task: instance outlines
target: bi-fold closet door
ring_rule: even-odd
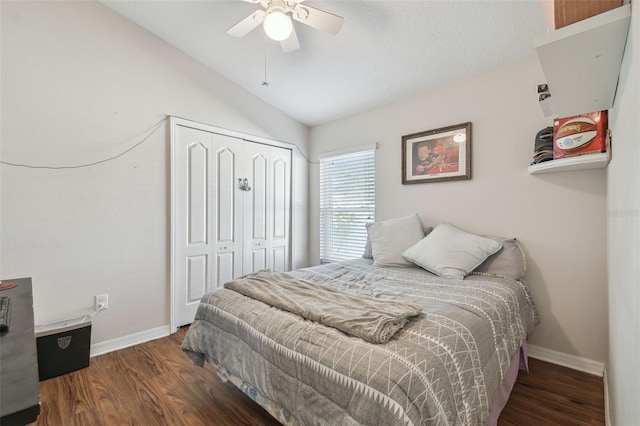
[[[250,141],[209,131],[176,124],[173,128],[172,145],[172,175],[173,184],[172,203],[172,289],[173,297],[172,322],[173,328],[192,322],[200,299],[207,292],[234,278],[265,268],[281,271],[290,270],[291,158],[290,149]]]

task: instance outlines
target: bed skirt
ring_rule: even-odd
[[[513,357],[505,378],[497,390],[496,394],[496,398],[492,405],[488,416],[483,426],[495,426],[500,415],[507,402],[518,376],[518,371],[521,370],[528,372],[528,359],[526,341],[518,352]]]

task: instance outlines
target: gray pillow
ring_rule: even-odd
[[[409,262],[402,257],[402,253],[408,248],[425,237],[421,221],[417,214],[413,214],[408,216],[375,223],[370,225],[368,229],[368,234],[371,240],[372,252],[374,264],[380,266],[412,266],[411,262]]]
[[[490,256],[502,248],[502,244],[494,240],[465,232],[447,223],[441,223],[426,237],[407,249],[402,255],[405,259],[437,275],[445,278],[462,279]]]
[[[526,262],[524,252],[518,242],[515,238],[507,238],[496,236],[485,236],[501,243],[503,248],[488,258],[473,271],[478,272],[501,276],[517,280],[525,274],[526,270]]]

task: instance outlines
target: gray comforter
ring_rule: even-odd
[[[385,344],[374,344],[270,306],[228,289],[219,289],[208,294],[202,299],[195,319],[183,342],[183,349],[196,364],[202,365],[204,361],[223,366],[256,389],[263,395],[283,406],[299,421],[306,424],[356,425],[481,425],[487,416],[499,385],[503,379],[511,360],[539,320],[525,283],[496,277],[472,276],[460,281],[439,278],[419,268],[382,268],[372,265],[370,260],[361,259],[309,268],[289,273],[306,281],[389,300],[408,300],[421,306],[423,311]]]

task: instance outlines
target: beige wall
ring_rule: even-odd
[[[622,66],[615,105],[611,112],[611,124],[613,135],[613,158],[607,170],[608,190],[607,217],[608,221],[609,303],[609,352],[607,366],[610,425],[636,425],[640,423],[640,367],[637,361],[640,350],[640,120],[640,80],[640,9],[633,7],[631,25]],[[633,6],[639,6],[636,0]]]
[[[528,254],[528,271],[526,277],[540,312],[541,322],[531,337],[530,342],[545,348],[601,362],[605,361],[607,341],[606,192],[605,169],[531,176],[526,172],[533,153],[534,137],[539,130],[550,124],[550,120],[543,118],[536,101],[536,85],[545,79],[534,56],[529,60],[499,71],[383,107],[311,128],[311,154],[314,161],[320,153],[374,142],[378,143],[376,162],[376,217],[380,220],[418,212],[426,225],[434,225],[444,220],[471,232],[518,237]],[[401,135],[472,121],[472,180],[401,186]],[[312,261],[318,262],[318,166],[311,165],[311,245]]]
[[[120,153],[149,134],[151,129],[167,114],[294,144],[307,151],[308,129],[97,2],[1,2],[2,26],[1,42],[2,66],[2,160],[59,166],[92,162]],[[1,228],[0,277],[5,278],[33,276],[36,324],[93,312],[95,294],[109,293],[109,310],[100,313],[93,326],[93,344],[169,325],[169,275],[170,189],[169,126],[164,125],[140,146],[118,159],[95,167],[70,170],[38,170],[1,166]],[[306,164],[298,154],[296,170],[302,175],[296,188],[296,223],[303,227],[296,240],[296,265],[306,265],[307,241],[306,187]]]

